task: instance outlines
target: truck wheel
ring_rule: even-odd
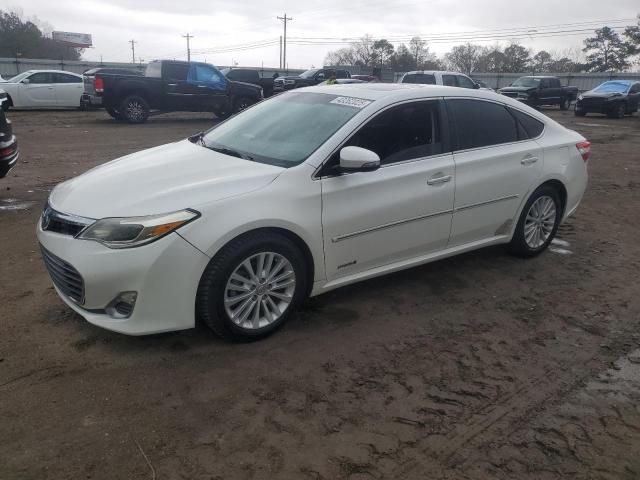
[[[231,112],[225,109],[226,110],[219,110],[214,112],[215,115],[217,119],[222,120],[220,121],[225,120],[231,116]]]
[[[234,112],[239,112],[247,108],[252,105],[254,101],[248,97],[238,97],[234,102]]]
[[[124,120],[124,118],[122,114],[120,114],[118,110],[112,109],[106,109],[107,113],[113,118],[116,120]]]
[[[575,116],[580,117],[585,117],[587,113],[583,110],[576,108],[574,111]]]
[[[567,97],[565,97],[561,99],[560,106],[560,110],[561,110],[565,111],[569,109],[570,105],[570,99]]]
[[[147,119],[149,114],[149,106],[145,99],[136,95],[126,97],[118,110],[126,121],[132,124],[144,123]]]
[[[626,112],[626,107],[624,103],[621,103],[617,105],[607,114],[611,118],[616,118],[620,119],[623,118]]]

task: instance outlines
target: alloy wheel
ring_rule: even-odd
[[[128,118],[134,121],[141,121],[144,117],[144,107],[139,101],[133,100],[127,104],[127,114]]]
[[[544,195],[535,200],[529,209],[524,224],[524,234],[525,240],[528,246],[533,249],[537,249],[541,247],[546,243],[554,229],[556,218],[556,208],[554,200],[549,196]]]
[[[242,328],[252,330],[265,327],[277,321],[285,312],[292,302],[296,287],[296,276],[292,265],[289,260],[280,254],[272,252],[260,252],[245,259],[237,266],[228,279],[224,293],[224,305],[226,313],[233,323]]]

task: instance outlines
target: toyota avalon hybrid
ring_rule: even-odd
[[[270,98],[191,138],[129,155],[97,167],[54,188],[36,229],[44,260],[58,294],[66,304],[96,326],[127,334],[137,335],[191,328],[200,320],[224,338],[261,338],[281,326],[307,296],[318,295],[338,287],[490,245],[506,244],[510,253],[529,258],[546,250],[560,224],[576,210],[586,187],[590,144],[585,138],[515,100],[491,92],[450,87],[395,84],[355,84],[304,88]]]

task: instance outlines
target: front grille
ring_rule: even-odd
[[[601,109],[604,103],[604,99],[600,98],[592,98],[586,97],[582,99],[581,103],[583,107],[593,109]]]
[[[90,224],[94,221],[91,219],[69,215],[58,212],[47,205],[42,215],[41,222],[41,228],[45,231],[49,231],[65,235],[74,236],[74,237]]]
[[[84,303],[84,282],[82,277],[78,271],[71,265],[67,262],[56,256],[41,246],[44,263],[56,287],[65,295],[74,301],[81,304]]]

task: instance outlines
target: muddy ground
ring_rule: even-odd
[[[529,261],[510,257],[500,248],[486,249],[335,291],[308,301],[301,312],[277,334],[259,343],[234,345],[219,340],[205,328],[140,338],[127,337],[92,327],[58,300],[41,261],[33,228],[49,191],[56,183],[120,155],[185,137],[213,123],[207,116],[178,114],[156,117],[140,127],[114,123],[103,113],[63,112],[11,112],[23,158],[8,178],[0,181],[0,479],[470,479],[640,479],[640,164],[640,119],[574,118],[572,113],[549,109],[547,114],[586,135],[594,144],[589,187],[578,214],[561,228],[555,249]]]

